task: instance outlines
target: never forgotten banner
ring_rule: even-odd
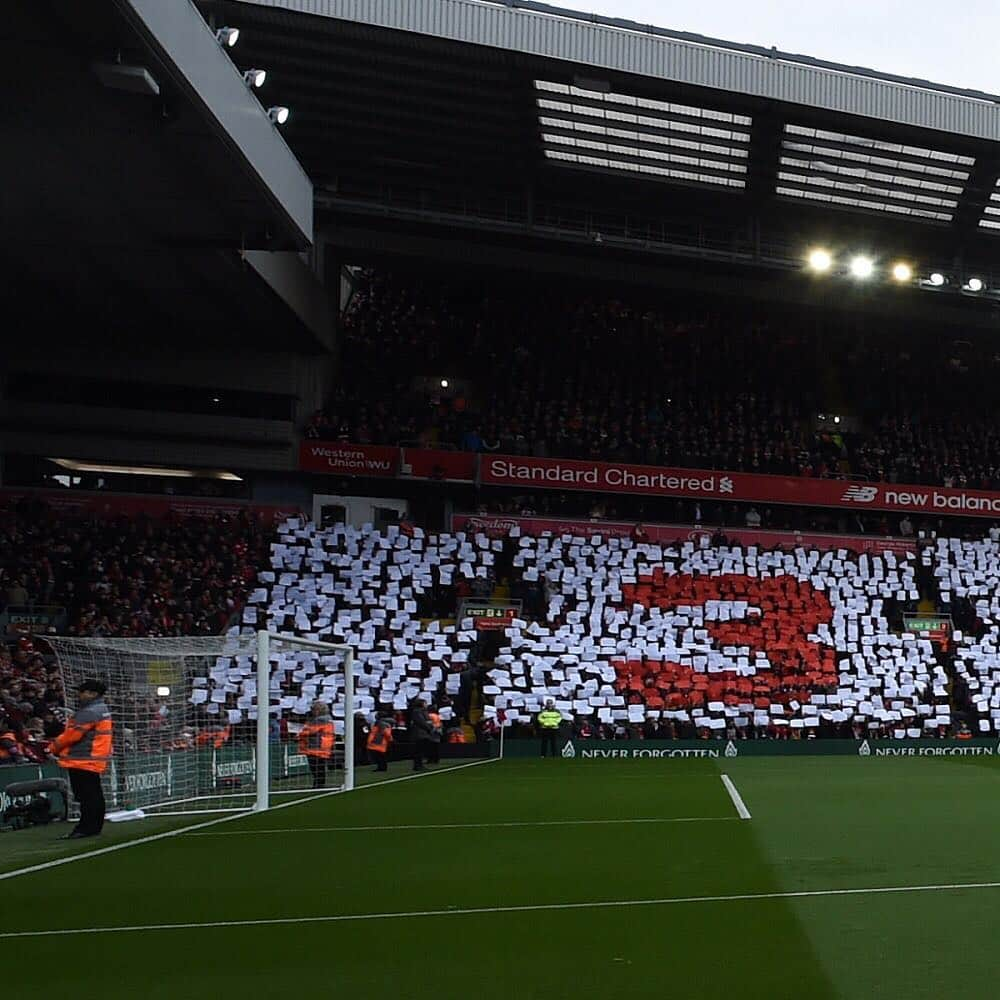
[[[564,760],[583,761],[722,759],[750,756],[852,756],[869,759],[914,757],[1000,757],[1000,744],[994,739],[977,738],[965,741],[954,739],[854,740],[850,739],[780,740],[620,740],[602,741],[563,739],[559,754]],[[512,740],[506,741],[504,755],[514,757],[537,756],[537,742],[533,740]]]

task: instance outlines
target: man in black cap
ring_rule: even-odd
[[[87,679],[78,688],[78,708],[68,722],[64,731],[53,741],[51,748],[59,766],[67,770],[71,788],[80,808],[80,818],[76,828],[64,839],[76,839],[99,835],[103,827],[105,815],[105,801],[102,786],[102,776],[109,766],[112,754],[112,717],[104,699],[106,685],[99,680]]]

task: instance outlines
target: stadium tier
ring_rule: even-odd
[[[404,713],[418,696],[466,715],[471,677],[481,680],[484,718],[529,724],[550,697],[568,724],[605,735],[639,732],[649,735],[863,735],[904,737],[944,734],[952,727],[947,666],[928,638],[904,631],[901,616],[918,605],[917,564],[913,555],[855,554],[846,549],[770,551],[691,543],[653,545],[595,535],[523,537],[516,528],[503,540],[480,534],[359,530],[342,524],[324,529],[297,519],[280,526],[268,568],[248,600],[245,624],[355,646],[360,709]],[[489,646],[470,618],[450,621],[462,592],[491,596],[502,580],[502,592],[523,600],[524,612]],[[323,690],[323,672],[288,666],[283,706],[299,713]]]
[[[1000,360],[989,344],[887,322],[871,333],[833,325],[819,338],[814,329],[825,321],[807,308],[748,306],[716,299],[708,303],[680,295],[601,298],[571,285],[510,297],[477,279],[436,284],[419,275],[368,271],[345,314],[345,347],[353,375],[305,429],[306,436],[365,444],[415,444],[511,454],[625,461],[657,465],[994,489],[1000,482],[1000,436],[993,411],[984,409]],[[413,375],[488,370],[490,376],[428,387]]]

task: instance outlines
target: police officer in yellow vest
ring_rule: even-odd
[[[562,719],[561,713],[555,709],[553,699],[547,699],[543,710],[537,715],[537,725],[541,735],[541,756],[546,757],[546,747],[550,748],[552,757],[557,756],[556,741]]]

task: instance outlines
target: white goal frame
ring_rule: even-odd
[[[344,792],[353,790],[355,757],[354,736],[354,651],[351,645],[335,644],[261,630],[257,633],[257,691],[258,705],[256,739],[256,797],[252,811],[263,812],[270,808],[270,748],[269,731],[271,702],[270,693],[270,648],[272,640],[293,645],[323,654],[343,653],[344,675]]]
[[[119,782],[118,765],[123,766],[122,778],[126,781],[132,762],[131,751],[151,750],[165,765],[167,797],[132,802],[136,809],[151,815],[191,815],[222,812],[245,813],[267,811],[276,797],[306,799],[355,789],[355,649],[347,643],[334,643],[263,629],[228,635],[149,637],[50,637],[67,695],[86,677],[109,680],[119,709],[126,708],[124,716],[117,716],[112,758],[105,780],[109,801],[117,811],[120,795],[129,793]],[[176,687],[167,715],[200,703],[191,694],[199,689],[197,678],[209,675],[209,662],[235,657],[243,659],[242,676],[254,682],[253,703],[245,706],[251,713],[244,746],[256,741],[243,760],[255,772],[252,782],[235,792],[220,791],[215,779],[216,743],[211,752],[212,793],[202,787],[204,756],[193,743],[183,746],[138,747],[134,736],[142,727],[129,717],[125,692],[133,689],[132,678],[139,678],[146,665],[163,657],[174,660],[185,679],[183,684],[164,685],[156,694],[166,699]],[[281,762],[272,751],[271,722],[286,694],[272,686],[271,653],[295,651],[335,660],[337,678],[334,717],[334,752],[342,738],[343,773],[333,787],[272,788],[276,780],[273,764],[280,770]],[[170,776],[174,771],[175,753],[182,752],[180,785],[175,792]],[[338,730],[341,704],[343,708],[342,734]],[[132,726],[133,744],[129,747],[128,727]],[[153,683],[147,678],[144,682],[146,689]],[[331,761],[341,756],[332,752]]]

